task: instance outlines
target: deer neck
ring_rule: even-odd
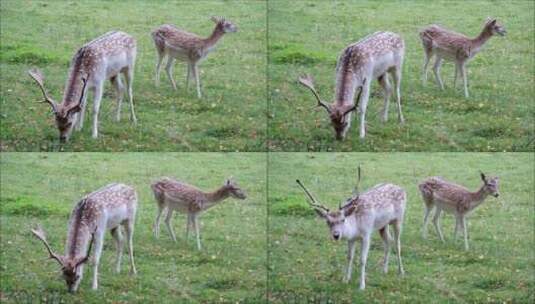
[[[483,203],[489,194],[486,192],[483,185],[478,191],[470,193],[470,208],[468,209],[472,210],[474,209]]]
[[[81,257],[85,255],[91,238],[90,230],[88,226],[84,223],[74,221],[69,230],[67,238],[67,242],[65,252],[65,256],[69,258],[74,259]]]
[[[356,89],[360,82],[354,74],[342,68],[339,72],[337,76],[336,88],[335,93],[335,103],[338,105],[353,105],[354,103],[355,93]]]
[[[82,70],[83,50],[80,50],[75,56],[72,63],[68,79],[66,85],[62,102],[63,105],[68,105],[77,103],[81,96],[82,92],[83,85],[82,78]]]
[[[220,25],[216,25],[212,33],[209,37],[204,40],[205,44],[205,48],[211,48],[215,46],[219,40],[223,37],[225,33],[224,33],[223,29],[220,28]]]
[[[222,187],[212,192],[205,193],[206,201],[207,202],[203,205],[207,208],[209,208],[219,203],[225,199],[229,196],[228,190],[224,187]]]
[[[492,37],[492,33],[486,28],[484,28],[480,34],[475,38],[471,40],[473,49],[478,50]]]

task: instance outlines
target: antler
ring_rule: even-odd
[[[329,212],[329,209],[320,204],[305,187],[298,178],[296,181],[304,191],[310,199],[312,202],[309,201],[309,203],[313,208],[318,209],[319,209],[325,212]]]
[[[94,239],[94,231],[91,235],[91,238],[88,249],[86,256],[82,258],[76,262],[75,267],[76,267],[88,261],[88,260],[90,256],[92,246]],[[96,232],[96,229],[95,230]]]
[[[225,18],[221,16],[212,16],[211,19],[213,22],[217,23],[221,22],[225,20]]]
[[[318,104],[318,106],[320,106],[326,109],[328,113],[332,113],[331,112],[329,105],[322,101],[319,96],[314,86],[313,79],[309,74],[306,74],[306,75],[299,77],[299,82],[306,87],[309,88],[314,95],[317,100]]]
[[[361,169],[360,164],[357,169],[357,182],[353,191],[353,195],[358,195],[359,193],[359,188],[361,177]]]
[[[366,83],[366,79],[365,78],[362,84],[359,89],[359,92],[357,96],[355,105],[349,109],[344,112],[343,115],[344,116],[357,109],[357,108],[359,104],[363,89],[363,88]]]
[[[480,170],[480,174],[482,181],[486,184],[488,183],[486,177],[484,173]]]
[[[63,265],[63,262],[61,257],[52,251],[46,239],[46,237],[45,233],[41,227],[42,226],[39,226],[35,229],[31,229],[31,232],[39,239],[43,242],[45,246],[49,253],[50,257],[56,260],[62,265]]]
[[[40,70],[35,68],[32,68],[32,69],[28,71],[29,76],[35,81],[41,90],[44,98],[44,102],[49,103],[52,108],[53,112],[56,113],[57,111],[57,106],[54,100],[50,97],[48,95],[44,87],[44,78]]]

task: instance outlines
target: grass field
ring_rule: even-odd
[[[0,19],[1,36],[0,61],[1,151],[254,151],[265,150],[266,110],[266,3],[258,1],[24,1],[7,0],[1,2]],[[138,126],[133,125],[128,118],[128,104],[123,104],[123,119],[120,123],[114,122],[112,113],[116,107],[114,90],[107,82],[100,112],[100,136],[96,141],[91,138],[91,115],[87,115],[83,131],[74,134],[69,144],[59,147],[57,141],[58,134],[49,106],[35,103],[42,99],[40,91],[26,72],[30,67],[39,66],[45,75],[45,83],[49,92],[56,100],[61,99],[70,61],[74,54],[83,44],[111,30],[122,30],[134,36],[138,42],[138,52],[134,81],[134,101],[138,118]],[[215,24],[209,18],[214,15],[224,16],[238,26],[238,33],[225,35],[216,49],[200,66],[203,98],[199,101],[191,84],[189,93],[185,91],[185,65],[179,62],[174,69],[178,90],[174,92],[163,70],[160,87],[154,85],[156,54],[150,33],[156,27],[165,23],[171,23],[202,36],[209,36]],[[92,112],[92,95],[88,99],[88,113]]]
[[[265,300],[266,280],[266,240],[265,155],[252,153],[229,154],[147,153],[112,154],[108,153],[3,153],[1,162],[0,233],[1,257],[0,302],[35,303],[46,297],[51,304],[55,298],[66,303],[197,303],[257,303]],[[72,206],[84,195],[110,182],[122,182],[135,186],[139,196],[138,212],[134,238],[134,250],[138,276],[128,276],[129,265],[127,255],[123,259],[122,275],[116,275],[113,271],[115,247],[110,234],[106,235],[100,267],[99,290],[95,292],[91,290],[92,267],[86,270],[79,292],[74,295],[68,294],[57,263],[48,259],[43,245],[29,233],[29,229],[39,223],[46,229],[51,246],[57,251],[63,252],[68,218]],[[162,176],[174,176],[208,190],[218,187],[232,174],[249,195],[245,201],[229,200],[213,208],[201,217],[203,250],[199,253],[192,238],[187,243],[184,238],[185,216],[175,216],[173,221],[178,242],[173,243],[162,222],[160,239],[155,240],[151,229],[157,209],[148,184]]]
[[[386,154],[346,153],[272,153],[270,157],[268,202],[270,210],[269,232],[269,296],[272,303],[533,303],[534,286],[533,191],[534,187],[533,154],[409,153]],[[403,261],[406,273],[404,277],[397,276],[397,261],[392,257],[389,275],[383,275],[380,263],[384,251],[377,232],[373,236],[367,268],[367,285],[365,291],[357,292],[359,271],[357,257],[350,284],[341,283],[346,264],[346,242],[332,242],[327,226],[307,205],[301,190],[294,181],[299,177],[316,197],[331,208],[336,208],[340,201],[350,196],[356,180],[356,165],[361,164],[364,171],[360,191],[382,182],[391,182],[403,187],[408,193],[407,209],[401,241]],[[468,218],[471,251],[465,252],[461,240],[452,241],[454,221],[451,215],[445,217],[441,223],[447,243],[441,244],[431,225],[428,240],[424,241],[420,235],[423,213],[423,206],[416,184],[428,176],[439,175],[473,189],[480,187],[479,170],[485,171],[488,176],[500,176],[500,195],[498,199],[490,198]]]
[[[269,148],[274,151],[533,151],[535,146],[533,97],[534,93],[534,1],[528,1],[286,1],[272,0],[268,4],[269,34]],[[376,81],[372,84],[372,94],[367,113],[367,137],[363,142],[357,137],[359,120],[355,118],[345,142],[336,142],[327,116],[323,109],[314,109],[316,102],[308,90],[297,83],[299,74],[310,73],[315,77],[317,89],[324,100],[330,101],[334,93],[334,71],[337,58],[343,48],[369,34],[381,30],[393,31],[402,35],[406,44],[406,52],[401,91],[405,125],[401,126],[397,123],[395,103],[391,103],[390,119],[385,125],[380,121],[378,112],[382,109],[383,99]],[[444,63],[441,74],[447,88],[443,91],[438,90],[430,71],[428,84],[422,85],[421,71],[423,62],[423,51],[418,36],[419,29],[434,22],[472,36],[478,35],[487,16],[497,17],[507,30],[507,37],[492,38],[481,52],[468,65],[470,99],[465,99],[460,86],[453,90],[453,63]]]

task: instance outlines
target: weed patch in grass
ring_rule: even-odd
[[[320,51],[306,50],[303,46],[299,45],[295,45],[275,45],[270,48],[274,51],[270,54],[273,63],[282,64],[291,64],[310,65],[322,63],[333,64],[337,63],[326,53]]]
[[[68,211],[52,203],[46,202],[29,197],[18,197],[14,198],[2,198],[0,201],[1,206],[0,211],[1,214],[10,215],[31,216],[34,217],[45,217],[53,215],[67,215]]]
[[[306,203],[302,197],[292,196],[284,199],[280,198],[275,198],[271,200],[274,203],[271,207],[271,213],[276,215],[289,216],[313,216],[314,212],[310,206]]]
[[[53,53],[48,50],[41,49],[34,46],[26,45],[8,45],[1,47],[2,51],[0,53],[0,61],[14,64],[37,65],[56,64],[67,65],[69,60],[66,60],[57,54]]]

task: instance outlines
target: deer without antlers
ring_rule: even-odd
[[[336,68],[336,80],[335,99],[330,105],[321,99],[314,86],[312,77],[308,75],[299,78],[299,82],[311,90],[319,105],[327,111],[335,132],[336,139],[340,140],[344,139],[351,124],[351,113],[358,109],[360,113],[360,138],[365,138],[365,116],[368,103],[370,88],[372,80],[377,78],[384,92],[384,106],[382,118],[385,123],[388,119],[388,110],[390,97],[393,91],[387,74],[391,74],[395,82],[398,112],[398,116],[400,123],[404,121],[401,110],[400,84],[401,80],[401,71],[404,55],[404,41],[398,34],[387,32],[376,32],[345,48],[339,57]],[[357,88],[359,93],[356,99],[354,97]]]
[[[132,91],[133,74],[136,55],[136,40],[131,36],[123,32],[116,32],[107,33],[86,44],[73,56],[62,102],[58,103],[49,96],[44,87],[44,78],[42,72],[35,68],[28,71],[30,77],[34,80],[41,90],[44,98],[44,102],[49,104],[55,116],[56,125],[59,131],[60,141],[64,142],[69,139],[76,124],[76,130],[81,130],[83,126],[87,94],[87,90],[93,90],[94,96],[92,138],[98,138],[98,117],[105,79],[109,79],[117,92],[117,103],[116,120],[119,121],[122,101],[125,90],[121,80],[120,73],[124,74],[126,81],[132,121],[136,122],[134,110]]]
[[[187,213],[186,236],[188,240],[190,227],[195,229],[197,245],[198,250],[201,250],[200,233],[199,223],[198,219],[201,213],[230,197],[236,198],[242,200],[246,198],[246,193],[232,180],[228,179],[223,186],[212,192],[205,192],[195,187],[173,179],[166,177],[156,182],[151,185],[156,201],[158,208],[157,214],[154,226],[154,231],[155,237],[159,237],[160,218],[164,210],[167,209],[167,213],[165,221],[168,231],[174,242],[176,242],[175,234],[171,225],[171,221],[173,212]]]
[[[469,249],[467,231],[467,222],[466,218],[468,214],[481,204],[482,204],[488,195],[499,197],[499,192],[498,185],[499,181],[499,177],[494,177],[488,180],[482,172],[481,177],[483,184],[476,192],[472,192],[461,186],[447,181],[439,177],[432,177],[428,178],[418,185],[426,208],[424,216],[423,233],[423,237],[427,238],[427,228],[430,212],[436,208],[435,214],[433,218],[433,224],[441,241],[444,242],[444,238],[440,226],[439,220],[442,211],[455,214],[456,222],[454,233],[454,240],[460,227],[463,231],[465,251]]]
[[[360,265],[361,269],[359,289],[365,289],[366,265],[372,232],[378,230],[383,240],[384,248],[383,271],[387,274],[390,248],[389,243],[390,239],[388,226],[393,225],[398,263],[398,270],[400,274],[404,274],[401,258],[400,236],[406,204],[406,193],[401,187],[391,184],[379,184],[362,193],[358,193],[358,182],[353,196],[344,203],[339,205],[338,210],[332,211],[319,202],[305,187],[300,180],[296,180],[309,199],[309,204],[321,218],[325,219],[330,230],[333,240],[348,239],[348,265],[344,281],[349,282],[351,278],[353,262],[357,238],[361,238],[361,248]]]
[[[69,292],[76,292],[83,277],[84,264],[88,261],[93,242],[95,243],[94,254],[94,266],[92,287],[95,291],[98,287],[98,268],[103,246],[105,231],[110,230],[117,246],[117,255],[115,269],[119,274],[123,247],[123,240],[120,225],[124,226],[127,236],[131,267],[131,273],[136,274],[133,255],[133,237],[135,216],[137,208],[137,194],[132,187],[122,184],[110,184],[86,196],[75,205],[70,217],[64,256],[54,252],[48,242],[45,233],[41,227],[30,230],[34,235],[43,242],[51,258],[55,260],[60,264]]]
[[[437,25],[431,25],[421,30],[419,34],[424,50],[425,57],[423,68],[423,81],[426,82],[427,78],[427,66],[432,57],[436,55],[433,71],[438,85],[443,91],[444,87],[443,82],[440,76],[440,69],[443,59],[455,62],[454,88],[456,86],[457,76],[460,74],[463,80],[464,90],[465,97],[469,97],[467,82],[466,65],[482,48],[485,43],[494,35],[504,36],[506,32],[505,28],[494,19],[489,18],[478,36],[472,39],[465,36],[465,35],[454,32]]]
[[[212,17],[211,19],[216,25],[211,35],[207,38],[203,38],[172,25],[166,24],[159,27],[151,33],[158,55],[158,59],[156,69],[156,85],[158,85],[162,61],[167,55],[166,73],[174,89],[176,90],[176,85],[172,73],[173,64],[175,59],[187,62],[186,89],[189,89],[189,80],[191,76],[195,78],[198,99],[202,97],[200,85],[200,78],[198,65],[215,47],[224,34],[238,31],[237,27],[231,22],[222,17]]]

